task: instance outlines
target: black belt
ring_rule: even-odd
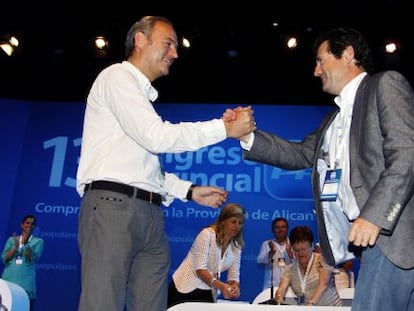
[[[112,191],[124,194],[130,197],[135,197],[147,201],[152,204],[161,205],[162,198],[160,194],[144,190],[131,186],[124,184],[108,181],[101,180],[99,181],[93,181],[92,183],[86,184],[85,188],[85,192],[95,189],[100,190],[105,190]]]

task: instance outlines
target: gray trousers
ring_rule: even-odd
[[[81,292],[79,306],[79,311],[162,311],[167,309],[168,274],[171,261],[168,240],[164,230],[164,215],[162,209],[158,206],[136,198],[130,198],[126,195],[106,190],[90,190],[82,199],[79,217],[78,242],[81,255]]]

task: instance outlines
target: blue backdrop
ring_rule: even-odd
[[[75,190],[75,179],[80,150],[84,107],[84,103],[50,102],[36,102],[0,99],[0,134],[3,147],[0,157],[0,188],[3,197],[0,221],[0,243],[2,248],[8,236],[15,232],[20,233],[20,219],[26,214],[31,213],[36,215],[38,222],[36,234],[45,240],[44,253],[38,265],[37,276],[38,291],[37,310],[45,310],[76,311],[80,287],[79,273],[80,259],[77,243],[77,219],[79,211],[80,199]],[[193,152],[163,155],[165,169],[197,184],[221,186],[229,191],[228,202],[241,203],[248,212],[244,235],[246,245],[243,251],[241,270],[241,300],[250,301],[261,291],[264,271],[255,262],[263,240],[271,237],[271,219],[282,216],[288,219],[291,228],[297,225],[307,224],[317,233],[310,183],[310,170],[288,171],[243,160],[238,140],[229,139],[224,142]],[[316,128],[323,117],[331,107],[317,106],[256,105],[252,103],[258,128],[276,133],[289,140],[300,140],[303,136]],[[168,208],[164,208],[166,227],[172,252],[171,274],[185,256],[194,238],[202,227],[213,223],[220,211],[196,205],[192,202],[184,203],[177,200]],[[221,104],[164,104],[154,104],[161,116],[170,122],[205,120],[221,116],[224,110],[236,106]]]

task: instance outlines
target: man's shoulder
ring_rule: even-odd
[[[394,70],[383,70],[385,71],[380,71],[368,76],[368,80],[372,82],[377,81],[379,81],[385,79],[401,79],[405,80],[406,79],[403,75],[403,74],[398,71]]]
[[[128,62],[116,62],[111,64],[110,64],[101,71],[99,75],[104,75],[115,72],[120,72],[127,71],[129,66],[127,63]]]
[[[367,75],[366,83],[367,89],[372,92],[375,92],[378,88],[381,89],[393,88],[398,85],[398,86],[402,86],[407,89],[411,89],[411,84],[403,74],[398,71],[394,70],[383,70],[385,71],[380,71],[368,76]]]
[[[271,238],[269,239],[267,239],[262,241],[262,245],[267,245],[271,242],[275,242],[275,240]]]

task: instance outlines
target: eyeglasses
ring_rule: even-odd
[[[305,246],[299,247],[297,248],[293,246],[292,248],[293,252],[298,253],[303,253],[310,252],[308,251],[312,249],[311,248],[310,246]]]

